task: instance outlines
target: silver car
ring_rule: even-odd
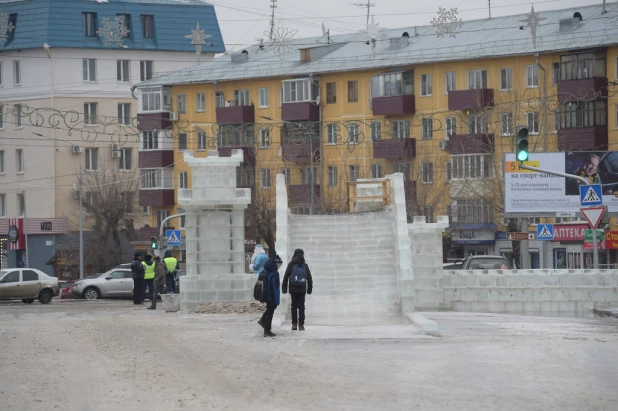
[[[92,279],[85,279],[75,282],[72,288],[72,293],[80,298],[84,298],[88,300],[95,300],[101,298],[106,298],[133,297],[133,285],[134,285],[130,268],[118,267],[110,270]]]
[[[10,269],[0,270],[0,300],[8,300],[21,299],[24,303],[29,304],[33,303],[36,298],[41,304],[48,304],[54,296],[58,296],[60,292],[59,282],[58,278],[49,276],[40,270],[28,268],[22,269]]]

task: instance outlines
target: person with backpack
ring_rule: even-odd
[[[305,330],[304,326],[305,318],[305,294],[311,294],[313,285],[311,273],[308,266],[305,261],[304,256],[304,251],[301,249],[296,249],[290,263],[289,263],[284,276],[282,287],[282,291],[285,295],[289,287],[291,298],[292,324],[292,330]]]
[[[262,287],[257,290],[260,294],[260,301],[266,302],[266,309],[260,320],[257,322],[264,328],[264,337],[274,337],[277,335],[271,332],[273,314],[280,302],[280,277],[277,269],[282,265],[282,261],[278,256],[267,260],[262,273],[258,278],[258,284],[262,281]]]

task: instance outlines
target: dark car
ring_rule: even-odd
[[[461,265],[460,269],[465,270],[484,270],[503,269],[510,270],[511,266],[507,259],[503,256],[478,255],[467,257]]]

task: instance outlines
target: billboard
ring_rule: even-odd
[[[527,215],[556,215],[556,213],[576,213],[581,208],[579,194],[579,187],[581,183],[575,180],[548,174],[529,171],[520,169],[513,153],[506,153],[504,162],[505,204],[504,210],[505,214]],[[607,206],[610,213],[618,213],[618,152],[610,151],[590,151],[586,152],[530,153],[530,157],[526,164],[536,167],[577,175],[586,179],[592,184],[602,184],[603,205]]]

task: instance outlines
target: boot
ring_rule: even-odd
[[[299,324],[299,329],[300,331],[304,331],[305,330],[304,325],[303,321],[302,323],[301,321]]]
[[[270,331],[264,331],[264,337],[274,337],[277,335],[275,334]]]
[[[297,325],[298,324],[294,323],[293,322],[291,330],[297,330]]]
[[[154,305],[149,306],[147,309],[152,310],[156,309],[156,306]]]
[[[257,321],[259,325],[263,328],[264,328],[264,323],[263,325],[262,319],[261,319]]]

